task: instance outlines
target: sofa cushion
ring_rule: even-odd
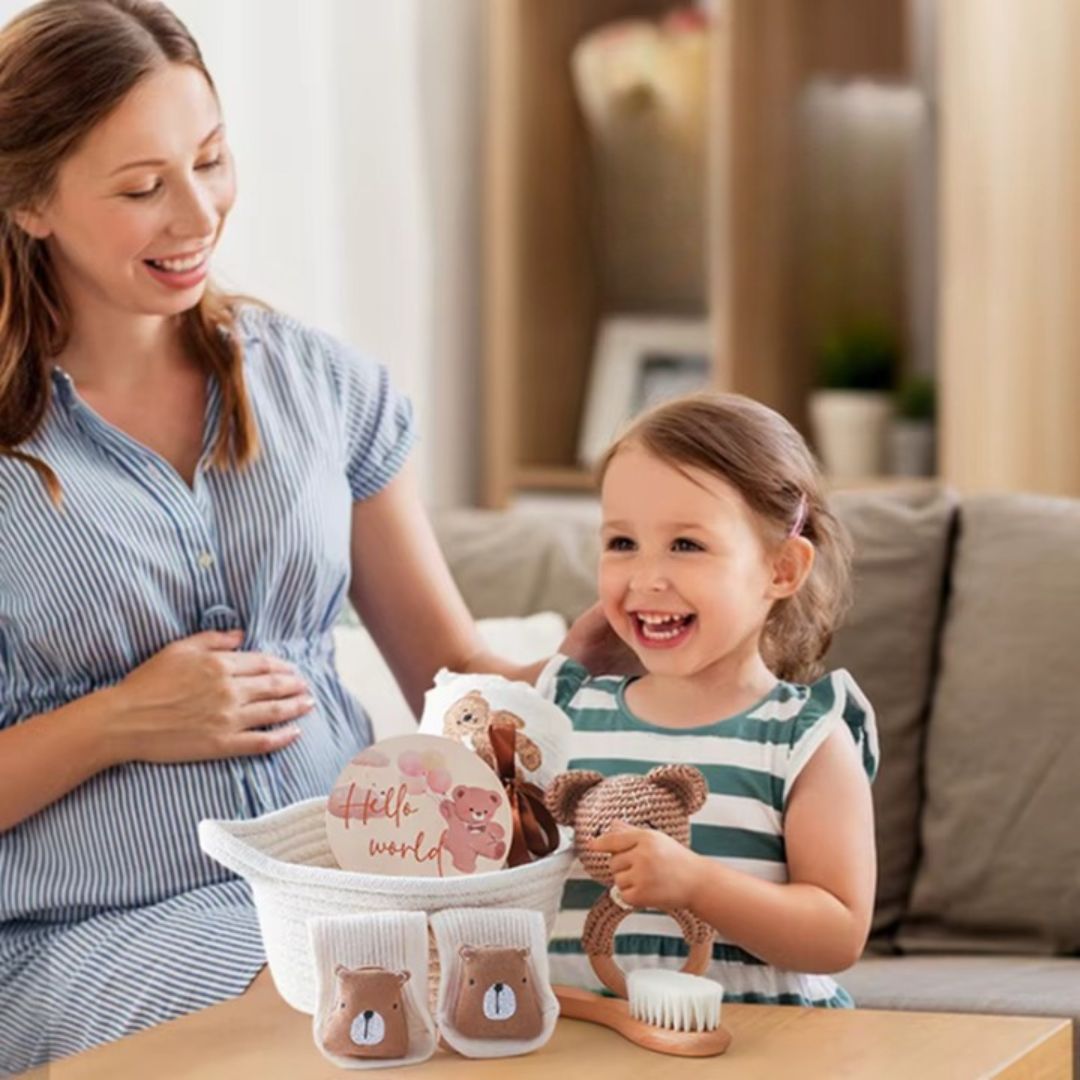
[[[434,519],[435,530],[455,580],[475,618],[529,615],[540,610],[557,612],[570,622],[596,601],[599,508],[593,500],[582,500],[581,510],[560,510],[556,515],[519,511],[457,510],[440,512]]]
[[[878,875],[873,931],[879,934],[897,926],[910,892],[916,864],[921,793],[920,775],[925,724],[930,702],[934,662],[950,536],[957,501],[952,494],[931,486],[904,492],[839,492],[832,497],[833,508],[852,534],[855,547],[853,608],[837,634],[825,659],[829,668],[848,668],[875,708],[881,749],[881,764],[874,786]]]
[[[921,862],[898,943],[907,951],[994,942],[1025,951],[1074,952],[1080,947],[1080,722],[1073,685],[1080,629],[1080,501],[1013,495],[974,497],[963,504],[942,646],[941,667],[928,727]]]
[[[1073,1019],[1074,1072],[1080,1077],[1080,958],[1055,958],[960,956],[956,955],[885,957],[867,955],[852,969],[837,976],[837,980],[850,992],[859,1008],[1066,1017]]]

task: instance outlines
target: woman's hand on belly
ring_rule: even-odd
[[[269,753],[290,744],[302,733],[294,722],[315,706],[306,683],[285,660],[265,654],[237,651],[243,633],[211,631],[173,642],[141,665],[107,693],[111,699],[107,729],[113,763],[131,761],[178,762]]]

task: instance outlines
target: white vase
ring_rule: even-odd
[[[885,474],[887,434],[893,408],[891,395],[885,392],[839,390],[816,390],[809,398],[809,412],[812,436],[825,472],[830,478],[847,480],[880,476]]]
[[[935,472],[935,438],[933,424],[929,421],[897,419],[891,423],[888,437],[890,470],[893,475],[914,477],[933,476]]]

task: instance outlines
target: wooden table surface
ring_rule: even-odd
[[[592,1080],[672,1080],[736,1076],[740,1078],[869,1078],[873,1080],[960,1080],[967,1077],[1004,1077],[1014,1080],[1067,1080],[1072,1075],[1071,1022],[1062,1019],[858,1010],[830,1010],[725,1004],[722,1018],[734,1039],[723,1057],[693,1060],[668,1057],[640,1049],[607,1030],[584,1022],[561,1020],[551,1041],[541,1050],[512,1060],[514,1080],[585,1076]],[[43,1080],[170,1080],[174,1078],[286,1080],[339,1080],[343,1073],[320,1055],[312,1042],[311,1018],[291,1009],[278,995],[265,969],[243,996],[25,1074]],[[387,1077],[469,1080],[507,1076],[507,1059],[469,1060],[441,1050],[424,1064],[378,1073]]]

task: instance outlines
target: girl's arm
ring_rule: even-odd
[[[784,826],[789,882],[782,884],[765,881],[689,850],[662,832],[636,828],[609,832],[590,844],[594,850],[612,853],[611,869],[624,900],[636,907],[664,909],[688,908],[715,927],[719,934],[774,966],[811,974],[848,969],[860,956],[869,931],[876,873],[872,807],[869,786],[854,743],[846,728],[829,736],[800,773],[789,797]]]
[[[442,666],[458,672],[489,672],[531,681],[544,665],[517,666],[488,652],[449,571],[422,503],[412,465],[408,462],[383,490],[353,507],[351,537],[352,580],[349,597],[387,662],[414,714],[420,716],[424,694]]]
[[[700,885],[693,893],[690,909],[717,928],[719,934],[776,967],[811,973],[839,972],[853,965],[861,954],[868,935],[872,913],[876,875],[873,812],[869,785],[854,743],[846,728],[833,733],[811,757],[796,781],[788,801],[784,827],[789,883],[770,883],[712,861],[702,859]]]

